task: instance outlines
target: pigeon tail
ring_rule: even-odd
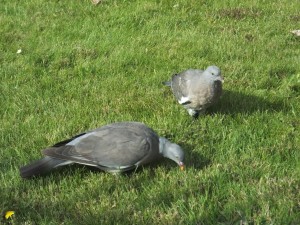
[[[41,175],[48,172],[54,168],[61,165],[69,164],[71,162],[65,161],[67,160],[56,159],[47,156],[39,160],[35,161],[28,165],[26,165],[20,168],[20,174],[22,178],[31,178],[32,176],[36,176]]]
[[[171,86],[171,81],[166,81],[161,83],[164,85],[167,86]]]

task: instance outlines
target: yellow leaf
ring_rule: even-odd
[[[13,216],[15,212],[13,211],[7,211],[5,214],[5,218],[8,219],[12,217],[12,214]]]

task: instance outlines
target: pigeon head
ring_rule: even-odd
[[[213,76],[215,80],[219,80],[223,82],[223,78],[221,74],[221,71],[219,67],[212,65],[214,66],[209,66],[204,72],[208,75],[209,75]]]
[[[168,140],[166,138],[160,137],[159,142],[159,148],[160,154],[161,154],[165,157],[170,159],[177,163],[180,167],[181,170],[185,169],[184,168],[184,162],[183,164],[184,157],[184,153],[180,146],[174,143],[172,143]]]

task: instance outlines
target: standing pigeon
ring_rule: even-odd
[[[220,69],[216,66],[209,66],[206,70],[192,69],[187,70],[182,72],[178,74],[174,74],[171,81],[163,82],[166,86],[171,86],[172,91],[179,103],[185,107],[190,115],[194,117],[197,117],[199,113],[204,113],[206,109],[211,105],[215,103],[220,97],[222,93],[222,86],[223,80]]]
[[[114,173],[118,172],[122,172],[135,169],[140,166],[157,160],[163,157],[169,158],[175,162],[183,169],[183,165],[184,153],[180,147],[176,144],[172,143],[166,139],[157,135],[153,130],[142,123],[136,122],[120,122],[111,124],[80,134],[69,139],[58,143],[42,151],[45,157],[30,164],[20,168],[21,177],[28,178],[46,173],[57,167],[75,163],[93,166],[105,171]]]

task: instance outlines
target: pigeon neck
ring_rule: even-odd
[[[165,156],[165,145],[167,141],[167,139],[162,137],[160,137],[159,140],[159,153],[164,156]]]

